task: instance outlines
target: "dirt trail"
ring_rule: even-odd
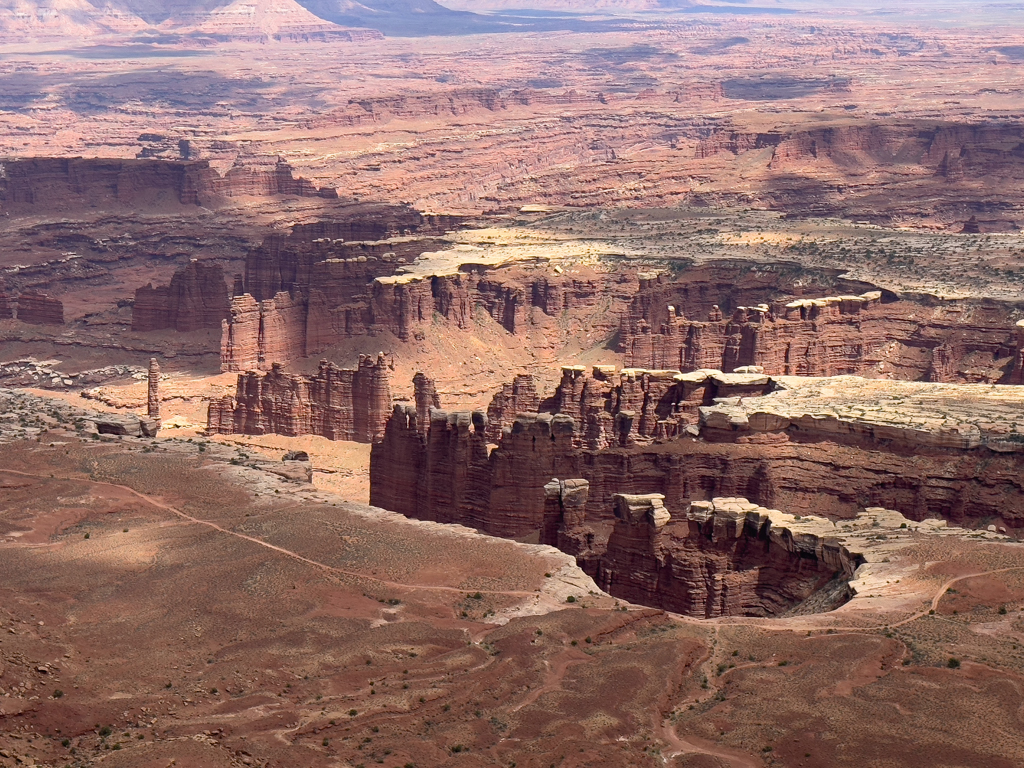
[[[535,702],[545,693],[560,689],[569,666],[574,664],[588,662],[593,660],[581,652],[574,652],[566,650],[555,657],[553,666],[545,659],[545,664],[548,668],[542,685],[528,694],[523,700],[513,707],[510,711],[515,712]]]
[[[289,550],[251,536],[227,529],[215,523],[194,517],[127,486],[84,478],[62,477],[30,473],[7,469],[0,469],[0,473],[11,474],[44,480],[59,479],[87,483],[93,485],[117,489],[128,493],[159,509],[163,510],[191,523],[205,526],[214,530],[261,546],[329,573],[363,579],[398,589],[443,592],[464,595],[468,590],[451,587],[396,582],[354,571],[345,570],[316,561]],[[516,597],[538,597],[541,593],[536,591],[493,590],[473,590],[478,593]]]
[[[655,713],[654,733],[670,746],[670,750],[663,753],[662,758],[666,765],[674,757],[686,754],[705,754],[721,760],[733,768],[763,768],[763,763],[755,758],[738,750],[726,748],[707,740],[692,736],[681,737],[676,731],[670,713],[666,716],[662,715],[663,709],[671,709],[672,689],[675,684],[675,680],[669,679],[668,688],[662,700],[664,707],[659,706]],[[712,671],[720,657],[719,626],[715,625],[707,656],[697,662],[695,675],[703,673],[709,684],[705,696],[698,695],[693,700],[693,704],[714,696],[717,692]]]

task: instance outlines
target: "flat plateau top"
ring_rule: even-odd
[[[870,429],[879,437],[887,437],[886,429],[894,430],[894,436],[939,437],[958,447],[969,448],[984,444],[996,450],[1015,451],[1024,449],[1024,387],[1012,385],[960,384],[880,380],[849,376],[822,378],[781,376],[773,378],[786,388],[761,397],[721,398],[715,406],[702,409],[706,420],[727,418],[731,424],[749,426],[756,431],[775,431],[795,424],[820,431],[853,432]]]

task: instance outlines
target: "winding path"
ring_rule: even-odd
[[[293,551],[277,546],[258,538],[227,529],[215,523],[192,516],[127,486],[84,478],[58,477],[0,468],[0,473],[10,474],[45,480],[58,479],[118,489],[134,496],[157,508],[170,513],[190,523],[205,526],[219,532],[250,542],[329,573],[363,579],[398,589],[444,592],[465,595],[469,590],[452,587],[395,582],[359,572],[342,569],[308,558]],[[542,593],[538,591],[492,590],[471,590],[483,594],[519,597],[539,597]]]

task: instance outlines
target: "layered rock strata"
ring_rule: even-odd
[[[415,408],[417,416],[417,425],[420,430],[425,432],[429,425],[429,414],[432,409],[440,409],[441,403],[434,381],[420,372],[414,375],[413,379]]]
[[[66,210],[77,207],[102,207],[121,206],[140,208],[163,206],[168,196],[180,205],[199,206],[215,206],[223,197],[293,195],[298,196],[337,196],[334,190],[322,192],[305,179],[295,177],[290,166],[278,158],[265,159],[253,158],[243,159],[222,176],[205,161],[171,161],[154,159],[70,158],[37,157],[5,160],[0,178],[0,204],[51,211]]]
[[[192,258],[188,264],[174,273],[169,285],[153,287],[151,283],[136,290],[132,313],[132,330],[142,332],[167,329],[183,332],[188,332],[204,328],[219,328],[230,313],[229,297],[221,265],[204,263]]]
[[[387,358],[382,353],[376,357],[361,355],[356,369],[346,369],[322,359],[316,375],[308,376],[285,373],[281,364],[275,363],[269,373],[250,371],[239,375],[235,397],[226,396],[210,403],[208,415],[208,431],[215,434],[280,434],[290,436],[313,434],[336,440],[371,442],[381,439],[391,406],[390,375]]]
[[[147,375],[147,414],[150,419],[159,421],[160,417],[160,402],[159,391],[160,371],[159,362],[154,358],[150,360]]]
[[[539,399],[533,375],[519,373],[509,384],[503,384],[501,388],[493,397],[487,409],[487,426],[486,437],[491,442],[496,443],[500,440],[503,430],[511,425],[518,413],[538,411]]]
[[[615,596],[703,619],[724,616],[776,616],[801,603],[835,580],[838,586],[819,608],[833,608],[850,595],[846,582],[853,578],[862,559],[841,545],[831,522],[816,517],[817,525],[800,524],[791,516],[764,508],[738,497],[692,502],[678,518],[668,513],[661,494],[616,494],[611,498],[616,520],[605,551],[597,562],[588,563],[601,587]]]
[[[916,522],[895,511],[877,507],[862,510],[851,520],[837,522],[815,515],[795,515],[763,507],[738,497],[690,502],[679,515],[669,513],[660,494],[616,494],[612,498],[616,519],[606,549],[598,556],[588,553],[577,559],[601,587],[619,598],[705,619],[726,616],[771,616],[813,613],[834,609],[856,595],[865,594],[892,580],[892,562],[901,549],[920,544],[923,537],[954,536],[1006,541],[1006,536],[951,527],[943,520],[931,518]],[[566,515],[560,527],[561,541],[575,541],[578,516]],[[560,481],[567,489],[585,481]]]
[[[23,323],[38,325],[64,325],[64,309],[61,301],[46,294],[33,291],[25,291],[20,294],[17,301],[17,319]]]
[[[274,235],[247,255],[243,285],[234,287],[233,310],[223,331],[222,364],[225,370],[244,370],[258,362],[254,357],[236,356],[236,349],[256,349],[260,344],[277,346],[285,356],[274,356],[273,361],[287,362],[325,350],[348,338],[391,333],[402,340],[423,339],[440,319],[465,331],[485,314],[512,335],[525,332],[537,313],[555,318],[566,312],[596,308],[610,302],[620,308],[631,291],[632,277],[628,274],[599,275],[593,272],[567,274],[561,269],[540,269],[542,258],[490,257],[477,248],[428,251],[432,248],[450,248],[452,240],[441,237],[460,221],[452,217],[395,211],[387,215],[353,216],[345,221],[296,226],[289,235]],[[299,308],[296,318],[274,331],[264,329],[262,343],[259,338],[259,323],[246,324],[246,316],[261,302],[278,299],[284,291]],[[598,313],[605,319],[600,332],[614,333],[616,312]],[[281,343],[273,336],[277,333],[303,338],[302,345]]]
[[[11,302],[10,296],[8,292],[6,282],[0,277],[0,320],[9,319],[14,319],[14,313]]]
[[[640,292],[621,318],[620,338],[627,365],[651,368],[675,368],[686,372],[710,367],[729,371],[741,366],[759,365],[770,375],[829,376],[851,374],[914,380],[1010,383],[1022,375],[1017,361],[1024,341],[1013,321],[1013,307],[969,301],[942,301],[925,296],[918,300],[883,300],[883,291],[810,298],[780,298],[748,306],[732,304],[727,293],[719,296],[718,305],[707,308],[659,275],[642,278]]]
[[[1024,526],[1024,395],[1018,387],[875,381],[850,377],[838,379],[775,379],[759,374],[701,373],[707,405],[695,404],[697,421],[672,432],[670,420],[658,420],[654,435],[613,428],[610,439],[594,442],[594,418],[568,413],[520,413],[491,450],[486,413],[432,411],[428,429],[419,429],[415,409],[399,406],[389,420],[383,441],[371,451],[371,503],[420,519],[463,523],[493,534],[513,537],[542,536],[553,545],[559,540],[544,519],[548,502],[544,487],[554,477],[587,480],[586,519],[593,532],[593,549],[602,550],[614,524],[611,496],[616,493],[662,493],[670,509],[717,496],[743,496],[758,504],[846,519],[869,505],[894,509],[917,521],[937,515],[956,524],[998,518],[1009,526]],[[648,372],[634,373],[607,392],[605,403],[623,402],[637,379],[642,383]],[[716,387],[737,381],[746,388],[756,381],[763,392],[722,398]],[[677,397],[694,385],[684,380],[674,384],[667,402],[691,406]],[[622,411],[602,410],[597,422],[623,423]],[[565,396],[541,402],[577,402]]]

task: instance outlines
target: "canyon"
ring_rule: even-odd
[[[561,385],[537,412],[517,414],[494,445],[487,413],[431,410],[425,429],[415,408],[397,405],[383,437],[371,450],[370,503],[418,519],[467,525],[491,534],[559,546],[614,595],[705,616],[708,604],[722,597],[692,598],[693,584],[678,594],[661,582],[661,545],[647,545],[643,520],[660,529],[663,509],[686,509],[698,501],[734,496],[801,515],[825,515],[834,520],[853,519],[865,507],[887,508],[918,522],[937,517],[956,525],[1011,529],[1024,525],[1020,482],[1024,425],[1017,416],[1023,391],[1014,386],[875,381],[855,377],[807,378],[743,373],[612,370],[602,367],[590,374],[577,368],[564,369]],[[798,567],[799,578],[779,577],[756,583],[793,584],[794,593],[767,599],[775,608],[753,602],[738,611],[777,611],[803,601],[844,569],[849,578],[854,566],[822,565]],[[762,567],[787,573],[786,556],[752,543],[752,555],[736,549],[718,565],[680,565],[683,581],[701,580],[692,569],[726,573],[748,571],[759,556]],[[702,539],[693,528],[693,545],[678,544],[675,557],[704,559]],[[611,573],[628,574],[626,587],[611,589]],[[720,534],[725,542],[739,535]]]
[[[885,9],[850,0],[834,4],[539,0],[525,8],[500,0],[449,8],[429,0],[0,1],[0,738],[0,765],[217,768],[345,765],[702,768],[980,765],[1007,768],[1023,763],[1024,470],[1024,146],[1019,9],[999,4],[980,10],[914,1]]]

